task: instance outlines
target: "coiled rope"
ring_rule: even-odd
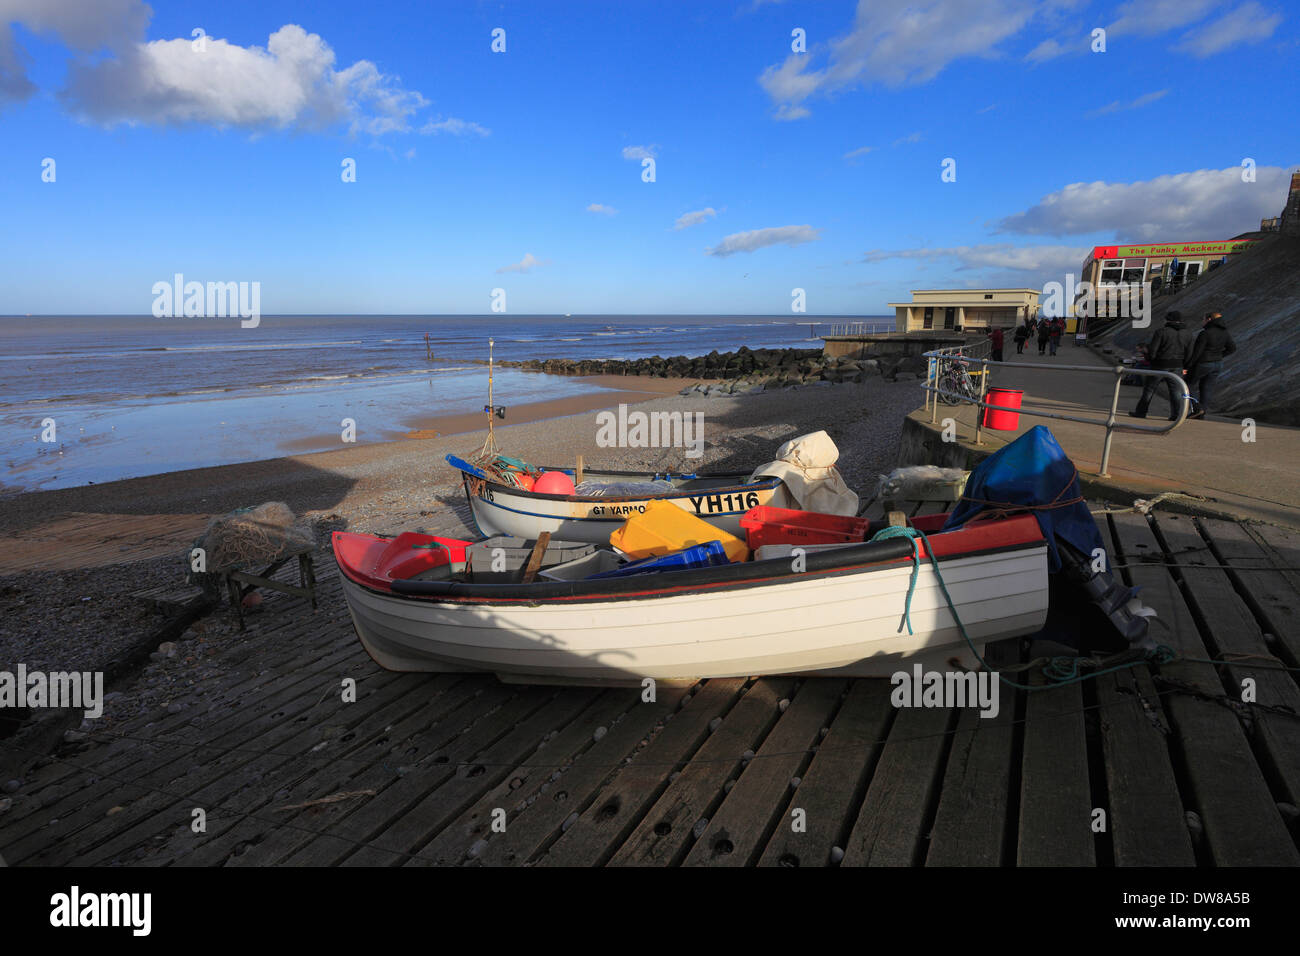
[[[1060,685],[1075,683],[1146,663],[1163,664],[1172,662],[1179,657],[1174,650],[1165,645],[1157,645],[1155,649],[1134,658],[1133,651],[1127,651],[1102,659],[1061,656],[1042,658],[1016,670],[1027,669],[1041,662],[1042,673],[1049,683],[1038,685],[1022,684],[1008,678],[1005,673],[990,666],[976,648],[962,621],[944,580],[936,557],[926,534],[916,527],[890,527],[883,529],[872,537],[872,541],[900,538],[909,538],[912,548],[912,568],[899,631],[906,625],[909,635],[914,633],[910,621],[910,607],[920,566],[920,555],[917,539],[924,543],[938,584],[961,635],[972,653],[984,669],[997,675],[1000,681],[1014,688],[1029,691],[1041,690]],[[1080,664],[1096,666],[1090,673],[1080,674]]]

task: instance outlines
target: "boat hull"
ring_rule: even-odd
[[[412,599],[368,588],[344,576],[343,586],[359,638],[374,660],[388,670],[429,672],[486,671],[512,682],[615,685],[637,684],[647,677],[662,681],[782,674],[832,676],[884,676],[917,663],[933,668],[978,664],[957,627],[931,566],[922,563],[910,605],[911,634],[901,620],[912,566],[911,560],[846,572],[798,575],[756,585],[600,600],[489,603]],[[943,578],[973,644],[982,653],[985,641],[1033,633],[1042,627],[1047,611],[1046,547],[1041,542],[1033,546],[980,553],[941,561]]]

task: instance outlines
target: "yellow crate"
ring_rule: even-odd
[[[749,548],[743,540],[710,524],[667,501],[653,500],[648,502],[645,511],[634,515],[610,535],[610,544],[634,560],[663,555],[712,541],[720,541],[730,561],[741,562],[748,560]]]

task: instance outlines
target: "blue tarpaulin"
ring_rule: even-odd
[[[976,515],[988,509],[1023,507],[1033,509],[1048,545],[1049,571],[1055,573],[1062,567],[1056,539],[1066,541],[1089,560],[1095,549],[1104,547],[1094,519],[1082,497],[1075,467],[1046,426],[1038,425],[986,459],[973,470],[965,486],[964,497],[951,514],[943,529],[949,531],[960,527]]]

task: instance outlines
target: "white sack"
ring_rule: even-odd
[[[781,446],[776,453],[778,459],[757,468],[750,477],[751,482],[763,477],[776,477],[781,479],[784,488],[779,488],[769,504],[773,506],[847,516],[855,516],[859,505],[858,496],[849,489],[834,466],[839,454],[836,445],[824,430],[793,438]]]

